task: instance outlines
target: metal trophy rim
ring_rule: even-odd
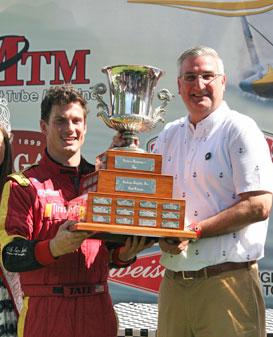
[[[155,70],[160,71],[158,72],[162,74],[159,76],[163,76],[165,73],[165,71],[157,67],[156,67],[149,65],[131,64],[117,64],[113,65],[109,65],[105,66],[100,70],[104,73],[109,69],[113,68],[124,67],[130,67],[135,68],[133,67],[140,68],[138,69],[144,68],[152,70]]]
[[[138,145],[138,139],[137,134],[145,132],[152,131],[159,122],[165,122],[161,115],[165,114],[165,107],[170,101],[173,96],[167,89],[161,89],[156,96],[162,101],[161,105],[154,109],[152,107],[154,92],[160,77],[164,75],[165,71],[159,68],[150,65],[128,64],[105,65],[100,71],[106,74],[109,87],[108,90],[110,94],[110,103],[109,108],[102,97],[107,91],[106,85],[102,83],[98,83],[90,88],[91,92],[91,98],[100,102],[97,106],[100,110],[96,115],[101,117],[106,125],[114,130],[120,132],[124,141],[124,146],[113,148],[118,150],[140,152],[145,153],[146,151],[141,149]]]

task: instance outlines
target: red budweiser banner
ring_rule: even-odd
[[[132,265],[126,268],[116,269],[111,269],[107,280],[135,288],[158,294],[160,283],[164,274],[165,268],[160,265],[159,261],[161,254],[160,252],[147,255],[143,256],[139,256],[136,262]]]

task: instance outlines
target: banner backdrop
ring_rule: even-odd
[[[98,1],[86,0],[2,0],[0,7],[1,33],[0,40],[0,102],[7,102],[7,106],[3,103],[0,108],[9,110],[14,139],[14,169],[19,170],[39,159],[45,144],[43,136],[39,133],[40,103],[47,88],[66,82],[70,82],[81,91],[87,100],[89,109],[88,130],[83,148],[83,155],[94,164],[96,156],[107,149],[115,132],[107,127],[101,118],[97,118],[97,103],[92,100],[89,88],[100,82],[107,84],[106,76],[100,70],[107,65],[131,64],[150,65],[164,70],[165,74],[159,81],[155,92],[165,87],[176,95],[166,109],[165,123],[184,116],[187,112],[177,92],[177,75],[176,60],[185,49],[197,45],[207,45],[216,49],[224,61],[227,80],[225,99],[231,108],[239,111],[253,118],[264,133],[272,155],[273,131],[273,83],[272,54],[273,42],[272,19],[273,1],[190,1],[152,0],[148,1],[128,0],[102,0]],[[159,264],[160,251],[157,245],[142,254],[136,264],[124,270],[111,270],[109,281],[114,302],[157,302],[157,292],[164,270]],[[273,233],[271,217],[265,252],[265,258],[259,262],[261,279],[267,306],[273,308]],[[150,149],[156,136],[164,125],[160,124],[151,132],[140,135],[140,147]],[[152,107],[157,108],[161,104],[155,95]],[[109,92],[103,97],[109,106]]]

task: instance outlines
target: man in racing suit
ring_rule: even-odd
[[[95,170],[94,166],[86,162],[80,154],[80,150],[86,130],[86,102],[70,84],[49,89],[42,103],[41,131],[47,136],[47,147],[39,163],[31,166],[22,172],[11,175],[4,188],[0,211],[0,232],[2,263],[8,271],[19,272],[24,299],[24,304],[18,320],[18,337],[33,337],[59,336],[70,337],[117,337],[117,324],[107,283],[109,264],[113,267],[124,267],[134,262],[136,254],[142,250],[150,247],[153,243],[145,244],[145,237],[138,241],[135,237],[132,241],[128,239],[122,247],[99,240],[87,239],[93,233],[87,232],[74,232],[69,230],[73,222],[67,219],[67,202],[81,194],[81,179],[87,174]]]

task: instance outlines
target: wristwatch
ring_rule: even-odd
[[[197,236],[198,239],[202,238],[201,237],[201,229],[198,224],[199,223],[192,223],[186,227],[191,231],[195,232]]]

